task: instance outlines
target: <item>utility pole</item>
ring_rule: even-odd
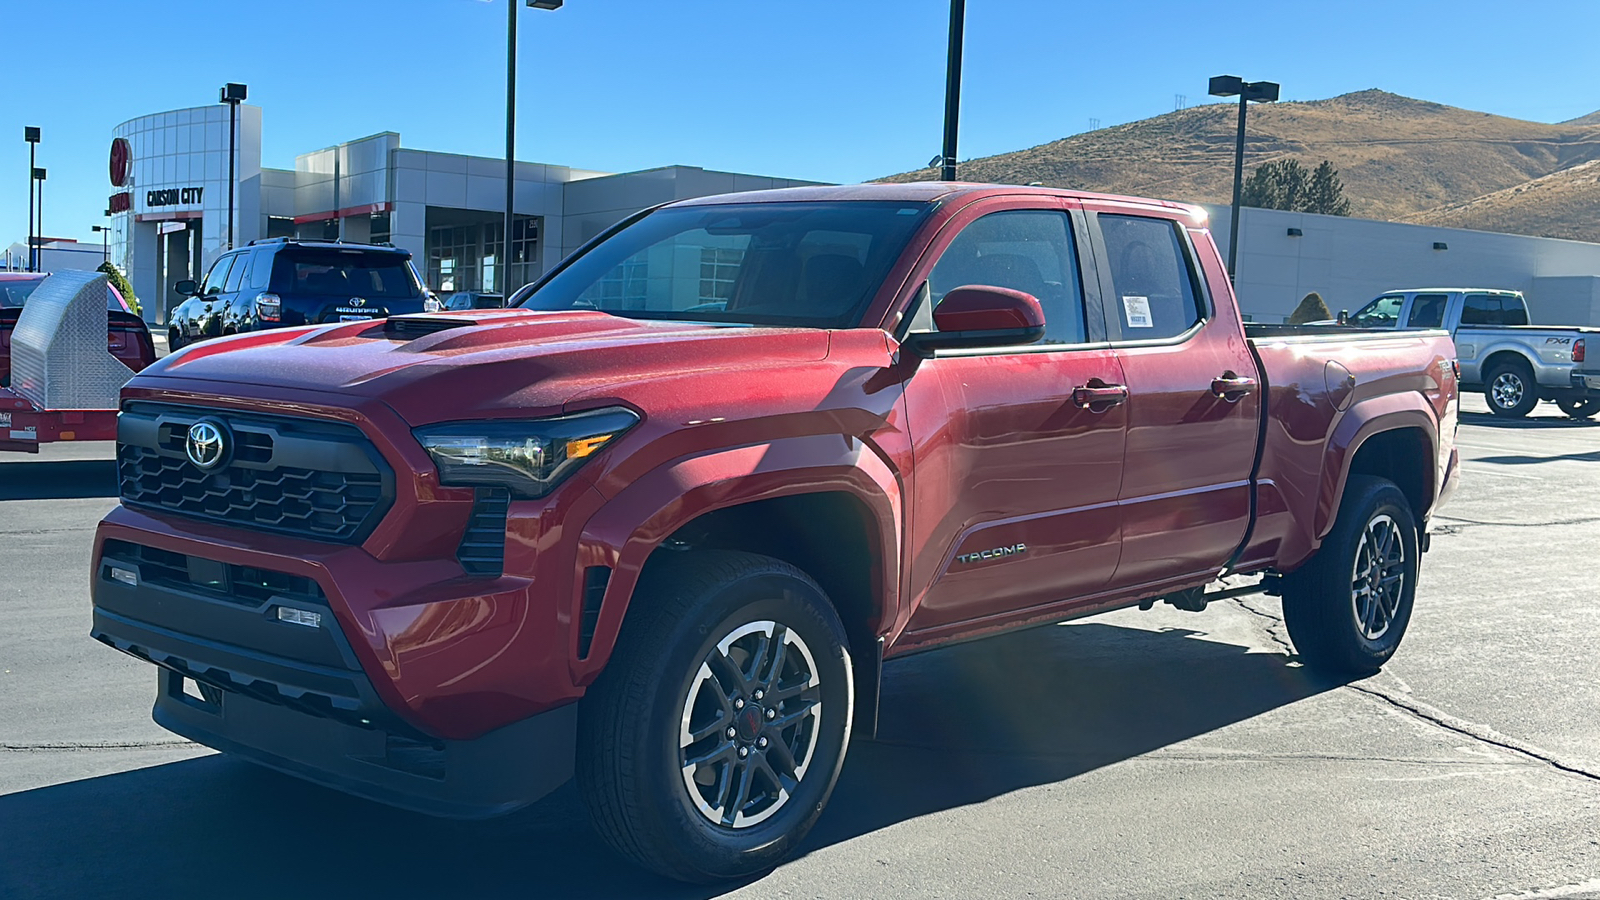
[[[965,0],[950,0],[950,11],[947,76],[943,150],[941,154],[942,166],[941,181],[956,181],[956,164],[958,149],[958,128]]]

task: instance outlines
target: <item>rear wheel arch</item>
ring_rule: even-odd
[[[1434,493],[1434,478],[1431,464],[1433,444],[1426,430],[1415,427],[1401,427],[1372,434],[1358,446],[1346,473],[1346,483],[1351,476],[1362,475],[1382,478],[1394,483],[1405,495],[1413,512],[1421,520],[1430,510]]]

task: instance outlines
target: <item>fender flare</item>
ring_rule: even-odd
[[[1439,421],[1423,394],[1411,392],[1400,392],[1378,396],[1356,402],[1340,419],[1330,435],[1313,523],[1313,533],[1318,545],[1333,528],[1353,462],[1362,447],[1376,435],[1404,429],[1418,429],[1428,438],[1428,456],[1422,463],[1428,507],[1414,511],[1419,521],[1425,518],[1437,499],[1439,487]]]
[[[669,461],[638,478],[610,499],[585,523],[579,540],[573,596],[569,661],[575,686],[591,683],[609,659],[642,571],[650,555],[679,528],[706,513],[761,500],[809,493],[836,492],[851,495],[871,514],[870,534],[876,525],[877,550],[872,602],[876,612],[874,627],[880,635],[901,616],[898,608],[904,524],[902,487],[898,475],[872,447],[859,439],[840,434],[814,434],[710,451]],[[585,567],[608,566],[613,570],[603,595],[588,655],[579,658],[578,641]]]

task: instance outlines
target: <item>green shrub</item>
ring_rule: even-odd
[[[134,314],[143,316],[141,305],[135,294],[133,287],[122,271],[113,263],[107,261],[98,266],[97,271],[107,274],[111,283],[123,297]]]

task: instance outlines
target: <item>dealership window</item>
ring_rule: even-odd
[[[428,280],[430,286],[441,291],[480,290],[478,243],[480,230],[478,226],[456,225],[452,226],[436,226],[430,230]]]
[[[391,215],[387,211],[371,215],[370,222],[370,242],[377,244],[390,242],[392,238],[391,223]]]
[[[269,216],[267,220],[267,238],[293,238],[295,234],[295,226],[292,218],[286,217]]]
[[[484,290],[499,290],[512,291],[533,280],[537,273],[533,271],[540,220],[536,217],[516,217],[513,222],[512,254],[509,260],[508,278],[502,283],[501,272],[504,226],[502,221],[484,225],[484,265],[483,286]]]

